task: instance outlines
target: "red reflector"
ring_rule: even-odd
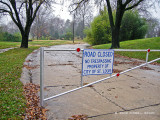
[[[80,52],[80,48],[77,48],[76,51],[79,52]]]

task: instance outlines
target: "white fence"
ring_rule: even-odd
[[[109,79],[120,75],[133,70],[141,67],[146,65],[157,61],[160,60],[160,58],[158,58],[148,62],[149,54],[151,52],[160,52],[160,50],[149,50],[151,49],[143,50],[139,50],[135,49],[137,50],[131,49],[114,49],[114,51],[120,51],[135,52],[146,52],[146,62],[142,64],[129,69],[123,71],[119,73],[114,74],[110,76],[96,81],[83,86],[82,74],[81,77],[81,87],[76,88],[62,93],[46,98],[44,98],[44,52],[47,51],[76,51],[74,52],[78,51],[76,52],[84,51],[79,49],[80,48],[75,49],[55,50],[45,50],[42,46],[40,49],[40,102],[41,106],[44,106],[44,101],[45,101],[61,96],[78,90],[89,86],[103,81]]]

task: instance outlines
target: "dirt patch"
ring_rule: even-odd
[[[141,85],[141,83],[136,83],[139,85]]]
[[[129,86],[133,89],[137,89],[141,87],[138,86]]]
[[[90,83],[83,83],[83,86],[88,84]],[[89,85],[88,87],[93,87],[93,85]]]
[[[136,61],[130,62],[126,62],[114,61],[114,65],[118,66],[116,65],[119,64],[125,64],[138,65],[145,63],[143,62]]]
[[[75,53],[71,53],[74,55],[76,55],[76,57],[81,58],[83,57]]]
[[[125,74],[129,77],[133,77],[133,76]]]
[[[110,91],[116,88],[110,88],[108,89],[106,90],[108,91]]]
[[[137,66],[144,63],[144,62],[135,61],[131,62],[126,62],[114,61],[114,65],[117,66],[119,64],[128,64]],[[144,66],[143,66],[141,67],[140,68],[140,69],[147,70],[155,70],[148,67]],[[154,62],[154,64],[155,64],[155,63]]]
[[[22,66],[28,69],[28,70],[35,69],[40,65],[32,66],[24,65]]]
[[[160,63],[154,62],[149,64],[156,65],[160,66]]]
[[[64,66],[69,65],[73,65],[73,63],[69,63],[65,64],[51,64],[47,66]]]
[[[141,67],[140,68],[140,69],[147,70],[155,70],[148,67],[144,66],[143,66]]]
[[[28,61],[24,61],[28,63],[29,62],[33,62],[33,60],[26,60]]]
[[[73,61],[67,61],[70,63],[71,62],[75,62]]]
[[[114,54],[114,57],[123,58],[132,59],[126,56],[123,56],[118,54]]]
[[[124,70],[114,69],[113,68],[113,73],[119,73],[123,71]]]
[[[125,58],[129,60],[130,60],[134,58],[128,58],[130,57],[120,55],[118,54],[114,54],[114,57],[123,58]],[[160,67],[160,63],[154,62],[149,64],[155,65],[159,65]],[[137,64],[136,63],[135,61],[135,65],[137,65],[141,65],[139,64],[138,63],[142,63],[141,64],[145,62],[138,62],[137,60]],[[126,63],[125,61],[124,65]],[[117,62],[118,62],[118,61],[117,60]],[[123,63],[123,62],[122,61],[122,63]],[[130,62],[129,61],[129,63],[130,63]]]

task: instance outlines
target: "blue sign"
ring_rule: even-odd
[[[106,49],[84,49],[83,53],[82,64],[82,76],[93,75],[112,74],[113,68],[114,54],[114,50]]]

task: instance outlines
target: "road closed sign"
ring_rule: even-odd
[[[97,75],[108,74],[112,74],[113,68],[114,54],[114,50],[106,49],[84,49],[83,53],[82,64],[82,74],[83,76],[92,75]]]

